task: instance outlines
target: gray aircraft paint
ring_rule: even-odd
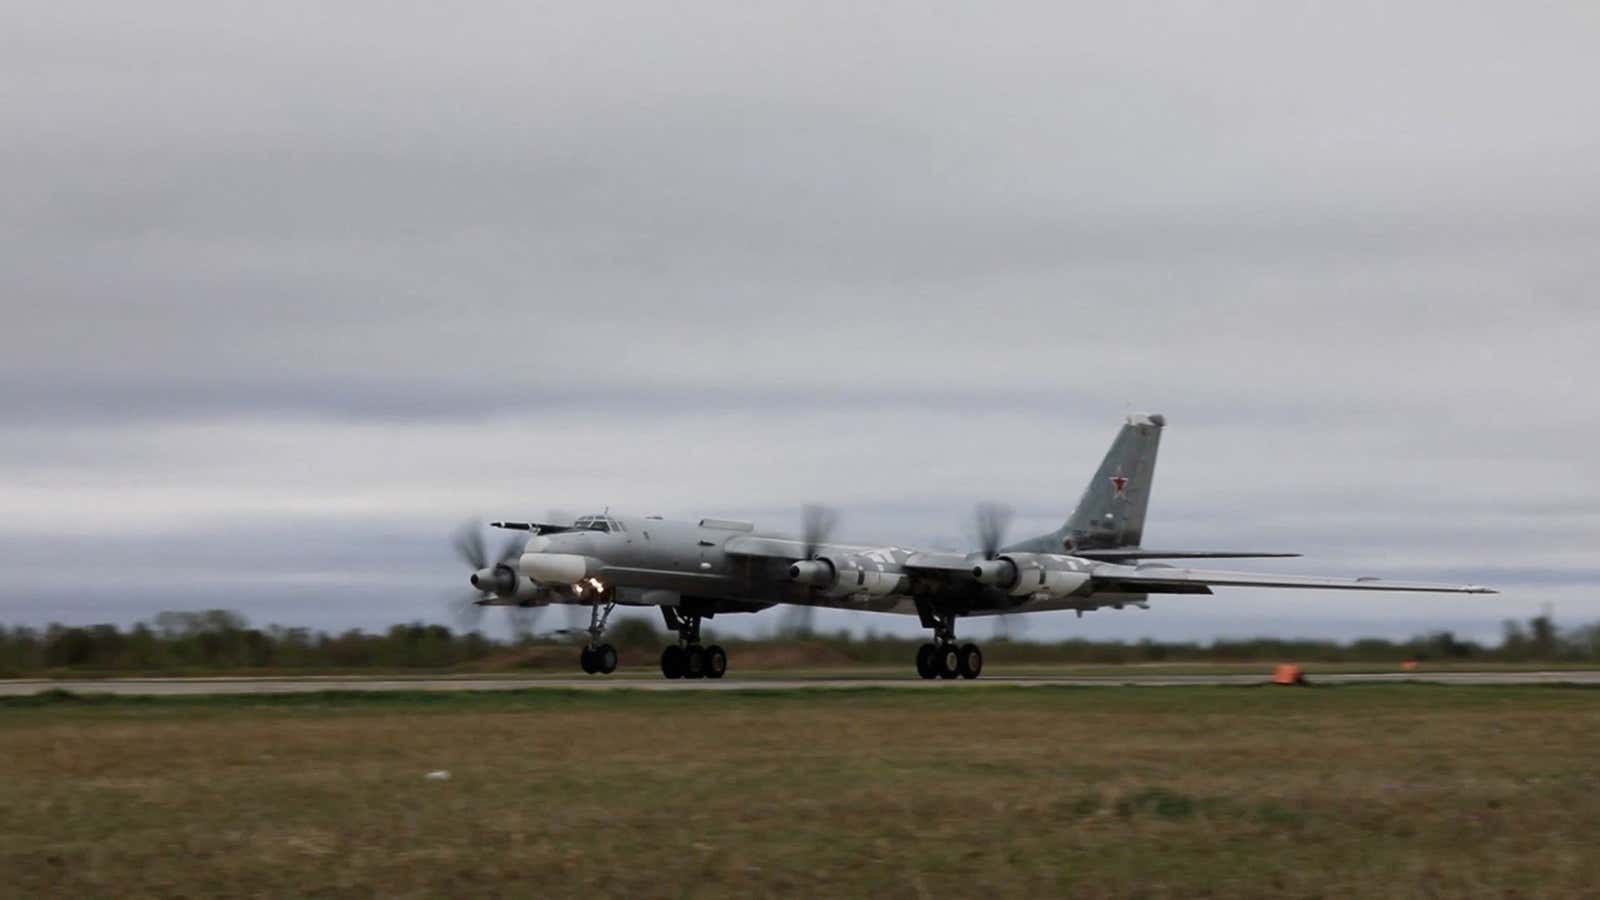
[[[758,611],[783,603],[902,614],[921,614],[928,609],[958,616],[1143,605],[1150,594],[1210,594],[1212,585],[1335,589],[1489,593],[1487,587],[1198,571],[1157,564],[1126,565],[1092,559],[1094,549],[1128,550],[1140,546],[1164,416],[1132,415],[1124,423],[1069,518],[1055,531],[1005,546],[997,558],[1014,561],[1045,583],[1045,570],[1055,571],[1075,587],[1069,592],[1032,591],[1022,582],[1003,588],[981,583],[972,573],[983,554],[924,551],[911,548],[818,543],[810,557],[827,562],[835,576],[824,587],[795,581],[789,567],[806,559],[806,544],[792,537],[757,532],[749,523],[712,519],[690,522],[617,515],[588,516],[529,538],[517,566],[523,585],[514,595],[485,597],[487,604],[594,603],[598,598],[621,605],[672,607],[703,615]],[[525,584],[530,571],[539,570],[547,553],[583,558],[594,579],[571,584]],[[1208,555],[1201,551],[1174,551],[1173,556]]]
[[[1137,547],[1141,545],[1145,518],[1152,491],[1155,462],[1166,418],[1158,414],[1129,416],[1068,519],[1056,531],[1008,546],[1006,550],[1016,552],[1056,553],[1085,548]]]

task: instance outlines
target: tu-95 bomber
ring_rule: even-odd
[[[588,639],[579,656],[584,672],[606,674],[617,669],[617,650],[602,639],[610,616],[617,607],[655,607],[678,639],[661,653],[660,668],[666,678],[721,678],[728,669],[728,656],[721,646],[701,644],[701,621],[715,616],[759,612],[783,604],[917,616],[932,638],[917,650],[915,669],[922,678],[977,678],[984,668],[981,648],[957,638],[957,620],[968,617],[1143,607],[1152,595],[1211,594],[1214,587],[1258,587],[1417,592],[1495,593],[1483,586],[1199,570],[1179,567],[1161,560],[1297,556],[1293,553],[1148,549],[1141,542],[1164,416],[1129,415],[1072,513],[1055,531],[1012,543],[1005,542],[1006,514],[998,507],[980,507],[977,526],[980,547],[966,553],[832,542],[833,514],[820,507],[806,507],[800,536],[766,533],[747,522],[708,518],[688,522],[609,514],[585,515],[569,523],[495,522],[493,526],[518,532],[492,559],[475,527],[457,539],[457,550],[473,566],[474,605],[528,607],[572,603],[589,608]]]

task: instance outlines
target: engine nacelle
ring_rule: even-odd
[[[829,584],[836,578],[836,570],[831,561],[824,559],[814,559],[812,560],[802,560],[792,565],[789,570],[789,575],[792,580],[805,584],[820,586]]]
[[[839,595],[860,594],[879,596],[906,592],[909,588],[909,580],[900,565],[864,554],[845,554],[834,557],[822,557],[797,562],[790,567],[790,577],[795,581],[824,588],[830,593]]]
[[[889,559],[883,559],[870,553],[843,555],[835,561],[836,573],[832,589],[838,594],[864,594],[870,596],[882,596],[909,592],[909,579],[900,565]]]
[[[1060,599],[1072,595],[1090,581],[1088,566],[1076,558],[1049,554],[1013,554],[985,561],[974,566],[973,577],[982,583],[1002,588],[1012,596]]]
[[[540,587],[529,578],[518,574],[509,565],[501,564],[490,568],[480,569],[472,575],[470,581],[474,588],[493,595],[502,600],[509,600],[524,604],[528,604],[540,598]]]
[[[573,585],[599,575],[604,567],[600,560],[574,554],[527,553],[520,557],[519,566],[521,573],[539,583],[550,585]]]
[[[981,562],[974,567],[972,573],[974,578],[984,585],[1008,588],[1015,584],[1018,576],[1018,570],[1015,564],[1009,558],[1001,557]]]
[[[470,578],[471,585],[480,591],[497,595],[508,594],[516,590],[517,575],[509,566],[498,565],[477,570]]]

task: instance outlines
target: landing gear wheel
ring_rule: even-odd
[[[660,610],[667,628],[677,633],[677,642],[663,650],[662,658],[662,672],[668,678],[687,678],[720,677],[726,666],[726,655],[718,646],[719,664],[716,673],[709,672],[708,650],[701,645],[701,619],[712,614],[695,611],[681,611],[675,607],[661,606]]]
[[[705,649],[705,677],[713,679],[721,679],[725,673],[727,666],[727,656],[725,650],[719,645],[711,645]]]
[[[684,678],[685,654],[683,648],[675,644],[667,646],[663,651],[661,658],[661,669],[664,676],[669,679]]]
[[[707,669],[706,650],[698,645],[690,645],[684,652],[684,658],[683,677],[692,679],[696,679],[705,677]]]
[[[934,662],[938,677],[947,680],[955,679],[959,675],[960,654],[955,645],[947,643],[939,646],[934,657]]]
[[[596,665],[595,655],[590,648],[586,646],[582,650],[580,656],[580,665],[584,673],[589,674],[595,674],[597,670]]]
[[[918,648],[916,659],[916,669],[919,676],[924,679],[930,679],[935,678],[937,674],[936,665],[934,657],[938,651],[937,645],[930,643],[925,643]]]
[[[595,671],[604,674],[611,674],[616,670],[618,663],[618,655],[616,650],[610,643],[600,645],[592,650],[590,654],[594,664]]]
[[[965,643],[959,648],[958,655],[959,659],[958,666],[958,671],[961,677],[970,680],[980,676],[983,666],[983,657],[981,651],[975,643]]]

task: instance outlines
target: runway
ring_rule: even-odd
[[[888,688],[915,690],[980,689],[986,687],[1149,687],[1251,685],[1268,683],[1269,674],[1148,674],[987,676],[974,681],[927,681],[914,677],[817,677],[727,678],[719,680],[666,680],[661,678],[584,676],[536,678],[436,677],[412,678],[331,676],[243,678],[46,679],[0,680],[0,696],[28,696],[55,689],[80,694],[135,696],[265,695],[324,692],[583,690],[696,691],[829,690]],[[1600,670],[1581,671],[1466,671],[1394,673],[1306,673],[1312,684],[1415,683],[1482,685],[1576,684],[1600,686]]]

